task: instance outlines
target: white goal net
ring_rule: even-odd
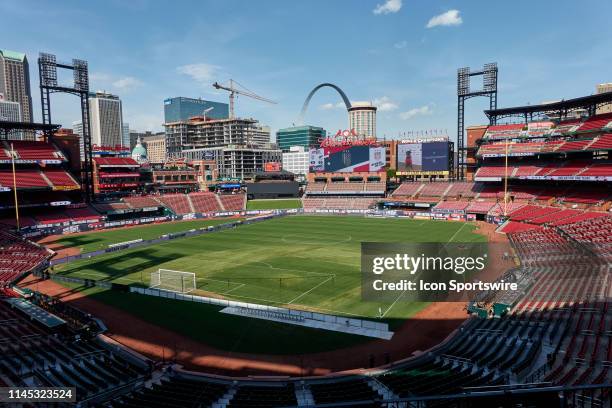
[[[188,293],[196,289],[196,280],[195,273],[165,269],[158,269],[158,271],[151,273],[150,284],[150,288],[155,288],[163,290],[181,293]]]

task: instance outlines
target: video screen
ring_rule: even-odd
[[[409,143],[399,144],[397,148],[397,171],[421,171],[425,172],[438,171],[449,171],[449,143],[445,141],[442,142],[418,143]]]
[[[385,166],[385,147],[360,146],[341,146],[337,147],[329,147],[310,149],[310,172],[376,172],[383,171]]]

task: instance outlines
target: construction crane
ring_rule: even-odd
[[[243,95],[254,99],[259,100],[273,104],[276,104],[277,102],[271,100],[258,95],[249,90],[234,80],[230,79],[228,86],[222,85],[216,82],[212,84],[214,88],[219,89],[225,90],[229,92],[229,115],[230,119],[234,119],[234,101],[235,95]],[[240,89],[235,86],[236,84]]]
[[[210,107],[208,108],[204,110],[203,109],[202,115],[205,121],[206,119],[206,117],[208,113],[214,109],[214,107]]]

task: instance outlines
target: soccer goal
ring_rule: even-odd
[[[196,288],[196,280],[195,273],[165,269],[158,269],[158,271],[151,273],[150,284],[150,288],[155,288],[163,290],[181,293],[188,293],[194,291]]]

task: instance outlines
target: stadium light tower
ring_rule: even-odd
[[[458,179],[465,179],[466,163],[467,152],[465,144],[465,101],[471,98],[481,96],[489,98],[489,109],[494,111],[497,107],[497,85],[498,71],[497,62],[485,64],[482,70],[475,71],[471,71],[469,67],[459,68],[457,76],[458,111],[457,146],[457,170],[455,174]],[[471,77],[476,76],[483,76],[483,84],[482,88],[474,91],[470,88]],[[491,117],[490,122],[491,125],[495,124],[495,119]]]
[[[41,102],[43,124],[51,125],[51,100],[50,95],[53,93],[60,93],[77,95],[80,99],[82,126],[82,135],[83,145],[81,169],[81,182],[87,203],[93,200],[92,147],[90,130],[89,107],[89,88],[88,65],[87,61],[77,59],[73,59],[71,63],[63,63],[57,62],[55,55],[41,52],[39,55],[38,62],[40,82]],[[73,71],[73,81],[72,86],[59,84],[57,74],[58,68]],[[52,136],[51,132],[45,132],[47,137]]]

